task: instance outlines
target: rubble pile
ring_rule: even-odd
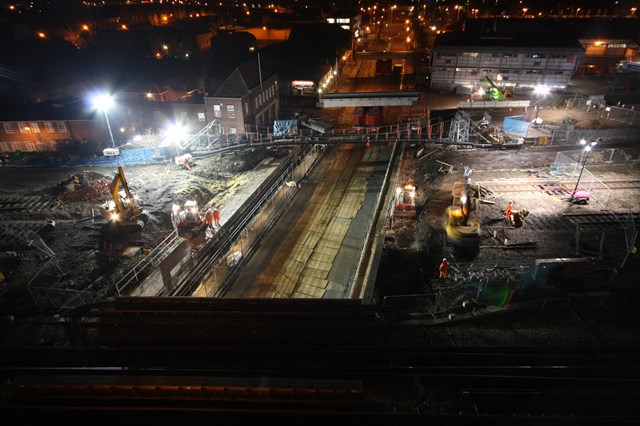
[[[61,203],[65,203],[81,201],[91,201],[99,199],[109,199],[109,195],[111,180],[98,173],[87,171],[87,172],[70,176],[67,180],[60,183],[56,188],[56,200]]]

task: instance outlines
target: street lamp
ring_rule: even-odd
[[[582,175],[588,158],[588,156],[592,149],[597,143],[597,141],[594,141],[588,144],[586,140],[582,139],[580,143],[584,148],[582,152],[583,158],[579,175],[574,189],[571,195],[571,201],[574,201],[575,199],[579,184]]]
[[[534,92],[534,100],[536,96],[537,97],[541,96],[543,97],[547,95],[550,91],[549,87],[543,85],[539,85],[535,87]],[[536,125],[540,124],[538,121],[539,107],[536,103],[535,107],[536,113],[534,121],[533,121],[535,126]]]
[[[107,110],[111,108],[114,102],[112,96],[104,94],[102,94],[94,97],[92,101],[94,108],[103,112],[105,117],[112,145],[115,149],[116,146],[107,114]]]

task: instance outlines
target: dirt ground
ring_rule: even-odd
[[[268,162],[271,157],[267,149],[254,149],[232,154],[197,159],[190,171],[169,163],[140,166],[123,166],[128,186],[147,216],[142,232],[128,236],[121,244],[107,245],[101,238],[101,227],[105,220],[98,207],[111,198],[109,188],[117,171],[116,167],[72,168],[58,168],[54,169],[11,167],[0,168],[0,178],[3,183],[2,201],[38,199],[37,206],[20,204],[16,210],[3,210],[5,226],[34,240],[41,238],[44,245],[56,255],[49,260],[44,254],[18,239],[5,236],[1,242],[2,253],[17,253],[19,258],[5,257],[0,265],[4,280],[0,283],[1,311],[14,314],[34,308],[34,303],[46,309],[49,297],[54,305],[59,298],[77,297],[86,301],[101,300],[115,295],[114,283],[141,259],[143,253],[154,248],[174,230],[171,217],[173,203],[183,204],[185,200],[196,200],[202,210],[224,206],[238,191],[242,191],[248,178],[243,172],[254,169],[260,162]],[[54,226],[41,226],[52,220]]]
[[[470,214],[481,226],[480,250],[470,253],[458,250],[451,244],[443,244],[443,225],[447,216],[446,210],[453,202],[452,190],[455,182],[464,182],[464,170],[467,165],[473,170],[472,183],[478,183],[481,187],[492,182],[519,180],[531,181],[553,179],[550,167],[559,151],[577,159],[581,151],[567,147],[565,152],[560,148],[526,146],[513,150],[466,149],[449,151],[434,146],[426,147],[424,156],[414,160],[415,148],[406,152],[405,168],[399,177],[399,183],[412,182],[417,186],[416,200],[418,219],[398,218],[387,234],[387,259],[379,277],[380,293],[386,295],[409,294],[432,294],[436,285],[437,268],[442,257],[447,256],[452,263],[450,280],[457,280],[474,272],[496,267],[516,269],[533,266],[538,259],[556,259],[580,257],[595,258],[599,257],[601,233],[590,231],[581,236],[581,250],[577,253],[575,228],[558,229],[552,224],[566,216],[615,212],[619,215],[638,212],[639,189],[616,191],[607,204],[592,201],[587,205],[578,205],[570,202],[565,194],[540,191],[499,193],[482,192],[477,209]],[[639,152],[637,148],[616,149],[612,158],[610,149],[603,147],[590,156],[588,169],[601,180],[638,179],[640,175]],[[625,247],[623,236],[609,231],[603,249],[610,257],[602,262],[610,265],[623,259]],[[528,213],[521,228],[514,228],[504,221],[504,212],[509,201],[514,201],[514,210],[526,209]]]

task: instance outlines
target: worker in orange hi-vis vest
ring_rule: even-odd
[[[513,201],[509,201],[505,213],[505,219],[507,222],[511,222],[512,220]]]
[[[443,259],[439,267],[439,279],[443,279],[446,278],[450,264],[447,258],[443,258]]]
[[[213,210],[213,220],[215,225],[219,227],[220,227],[220,212],[216,206]]]
[[[208,210],[205,216],[207,227],[212,228],[213,226],[213,212],[210,210]]]

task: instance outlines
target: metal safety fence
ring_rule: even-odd
[[[595,141],[599,139],[604,141],[619,140],[625,140],[640,139],[640,128],[627,127],[623,128],[593,129],[555,129],[551,131],[550,144],[561,145],[577,145],[580,140]]]
[[[640,125],[640,118],[634,109],[616,106],[607,106],[598,110],[598,118],[601,119],[617,121],[636,126]]]
[[[551,166],[551,174],[560,177],[565,177],[571,180],[576,179],[576,190],[580,189],[589,191],[591,195],[591,199],[602,205],[605,210],[609,208],[609,205],[613,191],[603,182],[587,169],[585,162],[585,151],[576,151],[574,152],[557,153],[555,162]]]

